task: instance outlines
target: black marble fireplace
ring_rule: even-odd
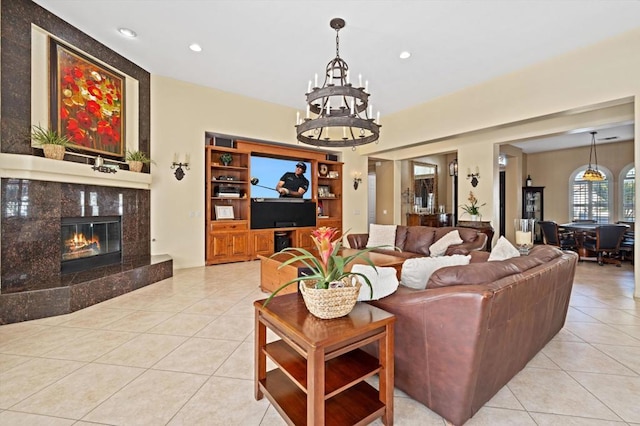
[[[121,216],[100,216],[96,217],[83,217],[61,218],[61,270],[62,274],[81,271],[97,267],[113,264],[119,264],[121,260],[121,236]]]
[[[171,258],[165,255],[150,256],[150,190],[21,179],[1,178],[0,183],[0,232],[2,236],[0,244],[0,324],[16,322],[72,312],[134,290],[173,275]],[[82,233],[85,241],[81,242],[78,233]],[[70,250],[69,243],[79,250]]]

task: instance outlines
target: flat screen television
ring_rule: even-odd
[[[295,172],[296,163],[301,160],[291,159],[275,158],[257,155],[255,153],[251,155],[250,162],[251,179],[258,179],[258,185],[251,185],[250,192],[250,198],[279,198],[279,193],[274,189],[282,176],[287,172]],[[304,175],[311,183],[311,163],[307,161],[302,161],[307,167]],[[311,186],[303,196],[303,199],[311,200]]]

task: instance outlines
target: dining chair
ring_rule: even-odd
[[[621,266],[620,255],[620,247],[625,233],[629,228],[625,225],[600,225],[595,228],[595,238],[587,238],[582,242],[582,246],[586,251],[594,254],[597,258],[598,264],[602,266],[605,263],[612,263],[619,267]]]
[[[634,264],[634,255],[635,235],[634,228],[636,223],[628,221],[618,221],[617,224],[622,224],[630,226],[624,234],[623,239],[620,246],[621,260],[623,261],[629,259],[632,265]]]
[[[542,232],[543,242],[548,245],[556,246],[564,250],[577,250],[577,243],[574,232],[568,231],[561,231],[557,223],[553,221],[539,221],[538,223]]]

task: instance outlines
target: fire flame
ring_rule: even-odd
[[[93,238],[87,239],[84,234],[80,233],[74,233],[72,237],[64,242],[68,252],[72,252],[89,248],[100,250],[100,245],[98,237],[94,236]]]

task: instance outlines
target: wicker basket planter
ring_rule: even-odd
[[[143,167],[143,162],[139,161],[128,161],[129,169],[130,171],[137,172],[141,172],[141,171]]]
[[[44,152],[44,156],[47,158],[59,160],[63,160],[66,151],[65,146],[61,145],[53,144],[42,144],[42,148]]]
[[[344,287],[324,289],[315,289],[316,280],[302,280],[300,283],[300,290],[308,310],[315,316],[322,319],[329,319],[341,317],[350,313],[356,303],[361,285],[359,281],[350,277],[343,278]]]

